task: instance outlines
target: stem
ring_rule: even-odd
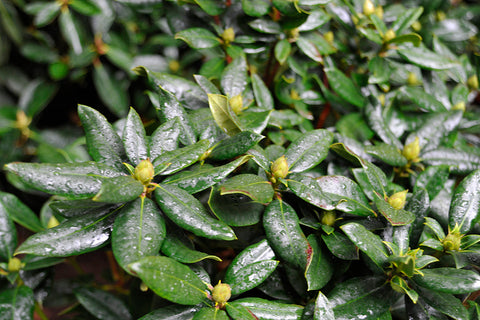
[[[34,306],[36,315],[42,320],[48,320],[48,318],[45,314],[41,305],[36,301]]]

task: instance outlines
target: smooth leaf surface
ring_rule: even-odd
[[[455,319],[460,320],[464,320],[469,319],[468,315],[467,310],[462,304],[460,300],[451,294],[435,291],[430,290],[420,287],[415,288],[419,293],[423,300],[429,305],[435,309]]]
[[[150,138],[149,149],[149,158],[152,160],[157,158],[158,156],[167,151],[172,151],[178,148],[178,140],[180,135],[181,125],[179,118],[175,117],[167,121],[158,127],[152,134]]]
[[[449,224],[452,229],[458,224],[461,233],[467,233],[474,225],[478,219],[478,216],[480,212],[480,170],[476,170],[467,176],[457,187],[453,195],[449,213]]]
[[[117,176],[119,177],[107,178],[103,179],[101,187],[99,191],[93,198],[94,201],[102,202],[107,203],[120,203],[127,202],[139,197],[143,193],[144,189],[144,185],[139,181],[135,179],[131,176]]]
[[[5,289],[0,292],[0,318],[5,320],[14,319],[32,319],[34,310],[34,295],[32,289],[24,285],[19,285],[18,287]]]
[[[213,34],[213,33],[206,29],[202,28],[189,28],[178,32],[175,36],[176,39],[180,39],[184,41],[191,47],[197,49],[202,49],[215,47],[221,44],[220,39]]]
[[[328,299],[323,293],[319,291],[318,295],[315,301],[314,318],[314,320],[335,320],[335,316],[330,303]]]
[[[119,117],[122,117],[126,115],[128,111],[128,106],[129,100],[127,92],[120,81],[114,77],[111,70],[101,63],[94,64],[93,75],[93,82],[102,101],[109,109],[111,111]]]
[[[205,307],[207,308],[203,308],[197,312],[195,314],[192,320],[229,320],[229,318],[224,310],[222,310],[215,308],[211,308]]]
[[[0,258],[6,262],[12,257],[15,250],[17,246],[17,234],[15,226],[11,218],[10,217],[6,207],[0,202],[0,244],[1,242],[0,251]]]
[[[208,140],[202,140],[190,145],[185,147],[170,151],[166,151],[153,160],[153,164],[155,168],[155,173],[159,172],[160,175],[168,175],[179,171],[191,165],[197,161],[208,149],[210,144]]]
[[[172,302],[184,305],[195,305],[200,303],[207,297],[206,292],[207,287],[197,275],[186,266],[170,258],[157,256],[155,257],[146,257],[129,265],[129,269],[135,274],[153,291],[159,296]]]
[[[333,91],[339,95],[343,99],[359,108],[363,108],[365,101],[363,97],[355,86],[351,79],[339,70],[335,68],[327,68],[325,70],[329,83],[332,87]]]
[[[271,202],[274,195],[274,191],[273,188],[269,182],[256,175],[250,174],[241,174],[233,177],[229,179],[224,183],[220,187],[220,195],[237,194],[242,194],[248,197],[255,202],[262,204],[267,204]]]
[[[146,136],[145,130],[141,119],[137,112],[131,107],[127,117],[123,134],[123,141],[125,148],[126,153],[132,165],[137,165],[139,162],[148,158],[149,153],[147,145]]]
[[[321,189],[316,180],[308,176],[304,175],[297,174],[287,181],[290,190],[296,195],[307,202],[325,210],[334,210],[337,202]]]
[[[124,302],[115,296],[105,291],[92,288],[81,287],[75,290],[75,295],[80,304],[98,319],[105,320],[123,319],[128,320],[133,318]]]
[[[451,148],[439,147],[439,148],[425,152],[421,154],[422,162],[430,166],[439,166],[444,165],[450,167],[450,172],[454,174],[467,174],[474,170],[478,169],[480,166],[480,157],[474,153],[455,149]]]
[[[384,217],[394,226],[399,226],[406,225],[413,222],[415,219],[415,215],[411,212],[401,209],[396,209],[392,207],[389,203],[381,199],[376,199],[375,204],[377,208]]]
[[[440,55],[424,47],[412,47],[408,48],[399,49],[398,52],[404,59],[422,68],[429,70],[443,70],[451,68],[456,66],[457,62],[450,59],[446,57]]]
[[[244,299],[239,299],[229,304],[235,306],[240,305],[246,308],[260,320],[299,320],[302,314],[303,309],[300,305],[286,304],[282,303],[259,298],[242,298]]]
[[[208,157],[214,160],[225,160],[232,159],[237,156],[241,155],[245,153],[265,137],[252,131],[243,131],[223,140],[216,145],[214,147]]]
[[[185,243],[189,240],[183,235],[178,232],[169,232],[162,243],[161,248],[162,253],[169,257],[174,259],[179,262],[184,263],[195,263],[207,259],[211,259],[217,261],[222,261],[219,257],[195,250],[190,246]]]
[[[237,95],[242,95],[247,85],[248,80],[247,75],[247,65],[245,57],[241,56],[234,59],[224,70],[221,76],[221,86],[225,94],[230,98],[231,98]]]
[[[329,258],[325,253],[323,253],[318,239],[313,233],[306,238],[311,248],[308,255],[307,266],[305,272],[305,277],[307,281],[308,290],[318,290],[324,287],[328,283],[331,278],[333,274],[333,267]]]
[[[40,221],[35,213],[26,205],[19,200],[15,195],[0,191],[0,205],[1,211],[7,213],[10,218],[17,223],[30,230],[34,232],[38,232],[44,229]]]
[[[439,268],[429,269],[422,269],[423,276],[417,274],[413,279],[416,284],[431,290],[447,293],[460,294],[468,293],[479,290],[480,286],[480,275],[474,271],[462,269],[444,267]]]
[[[208,94],[208,100],[211,112],[215,121],[221,129],[229,135],[232,136],[242,131],[240,122],[238,118],[229,105],[227,97],[222,95],[214,94]]]
[[[323,233],[321,236],[324,242],[333,255],[340,259],[349,260],[359,260],[359,254],[358,249],[354,243],[347,237],[343,234],[336,231],[332,233],[327,235]]]
[[[139,320],[191,320],[194,313],[200,310],[201,306],[195,306],[173,305],[157,309],[138,319]]]

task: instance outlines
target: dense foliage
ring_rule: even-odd
[[[9,0],[0,2],[0,162],[4,169],[0,185],[0,319],[235,319],[316,319],[479,319],[480,268],[480,100],[478,79],[480,75],[480,6],[465,1],[309,0],[94,0]],[[65,264],[77,270],[75,276],[64,280],[59,274]],[[86,272],[83,257],[94,270]],[[106,274],[96,266],[108,265]]]

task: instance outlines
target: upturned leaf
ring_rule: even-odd
[[[178,304],[187,305],[195,305],[204,301],[207,296],[206,291],[207,287],[203,281],[188,267],[170,258],[166,257],[154,256],[156,257],[146,257],[129,265],[131,272],[135,274],[154,292],[161,297]]]
[[[164,175],[168,175],[179,171],[191,165],[197,161],[207,150],[210,144],[209,140],[201,140],[191,145],[181,148],[170,151],[166,151],[153,160],[153,164],[155,167],[155,172]]]
[[[217,261],[222,261],[219,257],[195,250],[192,245],[188,246],[189,239],[179,231],[180,232],[169,232],[165,238],[161,246],[162,253],[171,258],[179,262],[184,263],[195,263],[207,259],[211,259]]]
[[[229,179],[224,183],[220,187],[220,195],[237,194],[242,194],[249,197],[250,199],[254,201],[265,205],[271,202],[274,195],[274,190],[271,184],[267,181],[256,175],[250,174],[241,174],[233,177]]]
[[[467,176],[458,186],[455,190],[449,212],[449,224],[452,229],[458,224],[461,233],[467,233],[474,225],[477,222],[480,211],[480,170],[476,170]]]
[[[193,48],[198,49],[212,48],[220,45],[221,43],[220,39],[207,29],[201,28],[189,28],[178,32],[175,36],[176,39],[180,39],[186,42],[189,46]]]
[[[133,200],[137,198],[142,194],[144,189],[144,185],[139,181],[135,179],[131,176],[117,176],[119,177],[107,178],[103,179],[101,188],[97,194],[93,198],[94,201],[109,203],[120,203],[127,202]]]
[[[123,134],[123,141],[125,148],[126,154],[130,161],[131,165],[137,165],[141,161],[147,159],[149,154],[146,135],[144,127],[140,117],[136,111],[132,107],[129,112],[127,117]]]

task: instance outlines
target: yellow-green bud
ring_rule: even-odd
[[[381,19],[383,19],[383,13],[384,15],[383,7],[381,6],[377,6],[375,9],[375,14]]]
[[[416,74],[413,72],[409,72],[408,75],[407,80],[407,84],[411,86],[419,85],[420,83],[419,79],[418,79]]]
[[[236,114],[240,114],[243,109],[243,99],[240,93],[230,99],[229,102],[230,106],[234,112]]]
[[[228,28],[226,29],[225,29],[221,36],[225,43],[228,44],[231,42],[233,42],[235,39],[235,33],[233,29],[234,28]]]
[[[291,89],[290,94],[290,98],[293,100],[300,100],[301,98],[297,91],[295,89]]]
[[[171,60],[168,65],[168,66],[170,70],[171,71],[175,73],[176,72],[180,69],[180,63],[176,60]]]
[[[291,29],[287,30],[287,38],[291,41],[296,41],[299,35],[299,31],[298,28],[293,28],[295,29]]]
[[[324,34],[324,38],[328,43],[332,44],[334,40],[334,33],[331,31],[329,31]]]
[[[463,235],[458,232],[451,232],[443,239],[442,243],[445,251],[459,251],[461,247],[461,240],[463,236]]]
[[[439,21],[442,21],[446,19],[446,16],[445,12],[441,11],[437,11],[436,15],[436,19]]]
[[[395,38],[396,34],[395,33],[392,29],[388,29],[390,30],[387,30],[383,37],[384,42],[387,42]]]
[[[8,267],[7,267],[9,272],[17,272],[25,266],[25,264],[21,262],[21,260],[17,258],[13,257],[8,262]]]
[[[406,202],[406,198],[408,190],[403,190],[405,191],[401,191],[394,194],[388,198],[388,202],[393,208],[398,210],[404,208]]]
[[[372,1],[370,0],[365,0],[363,4],[363,12],[367,17],[375,12],[375,7]]]
[[[479,83],[477,75],[473,75],[469,77],[467,81],[467,84],[470,89],[475,90],[479,88]]]
[[[419,162],[417,161],[419,161],[418,157],[420,152],[419,138],[417,136],[414,141],[404,146],[404,148],[402,152],[403,156],[409,161]]]
[[[452,110],[460,110],[465,111],[466,107],[466,105],[464,101],[461,101],[457,103],[452,107]]]
[[[271,166],[271,170],[272,176],[276,179],[281,178],[285,178],[288,174],[288,165],[287,160],[284,155],[275,160]]]
[[[390,281],[390,285],[393,290],[397,292],[404,293],[405,293],[405,291],[402,286],[404,282],[404,281],[401,277],[397,276],[393,276],[391,280]]]
[[[325,225],[332,226],[335,224],[336,218],[336,213],[333,211],[325,211],[321,219],[321,223]]]
[[[231,286],[225,283],[221,283],[221,281],[219,281],[219,283],[213,288],[212,293],[212,298],[215,303],[221,308],[223,307],[230,298],[231,296]]]
[[[134,178],[141,182],[145,185],[149,183],[153,179],[154,175],[154,168],[152,164],[149,160],[143,160],[135,167],[134,174]]]
[[[413,30],[417,32],[421,30],[422,28],[422,26],[420,22],[419,21],[415,21],[411,26]]]
[[[378,97],[378,99],[382,106],[385,106],[386,101],[386,97],[385,94],[380,94]]]
[[[47,224],[47,228],[52,228],[58,226],[60,223],[59,222],[54,215],[52,215],[49,220]]]

